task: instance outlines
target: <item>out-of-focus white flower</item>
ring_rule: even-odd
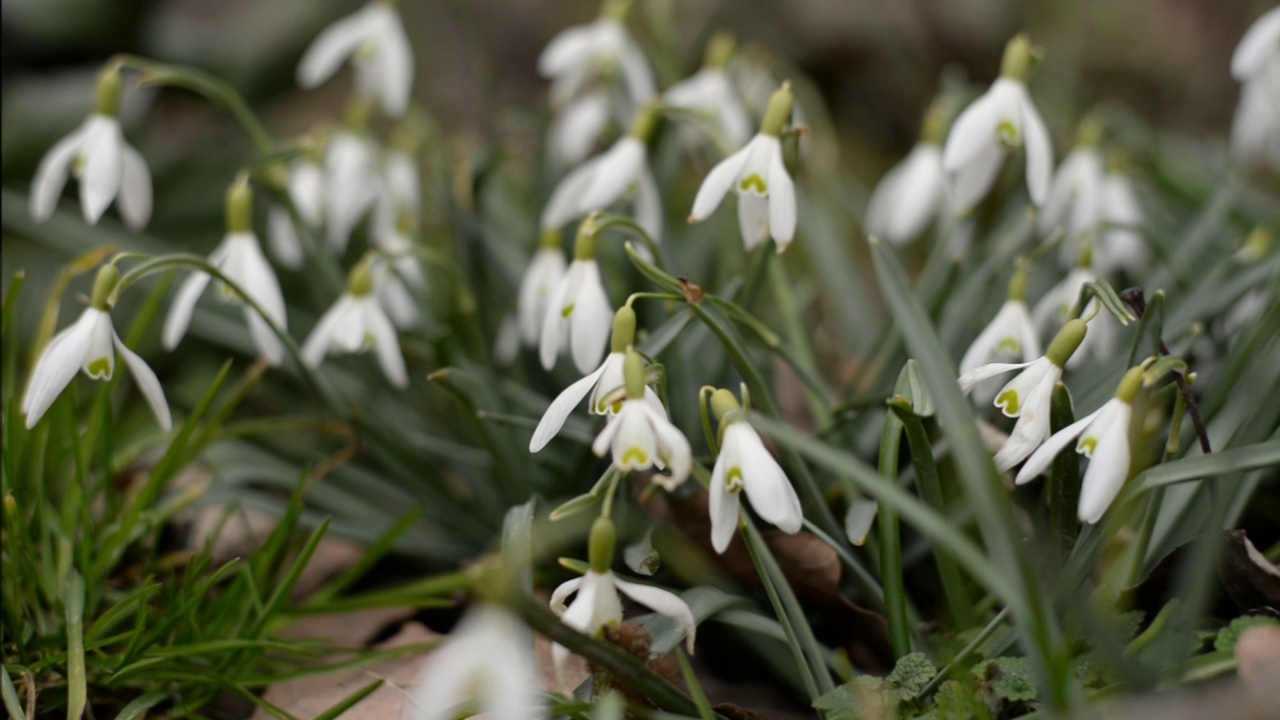
[[[718,34],[709,42],[703,67],[688,78],[670,87],[663,95],[663,103],[669,106],[688,110],[709,121],[725,142],[731,147],[738,147],[746,143],[751,134],[750,118],[735,89],[727,69],[734,52],[735,41],[728,34]]]
[[[120,69],[111,65],[98,78],[96,108],[80,127],[54,145],[42,158],[32,182],[30,198],[30,214],[38,223],[50,219],[70,173],[79,181],[82,214],[87,222],[94,225],[112,202],[118,198],[120,213],[128,226],[137,230],[147,225],[152,209],[151,177],[145,161],[139,152],[125,141],[117,113],[121,92]]]
[[[729,190],[733,189],[739,195],[738,218],[744,243],[749,250],[772,236],[780,253],[784,251],[794,237],[797,216],[794,184],[784,164],[779,136],[791,113],[793,97],[789,83],[785,83],[771,98],[759,133],[740,150],[717,164],[706,177],[695,198],[689,221],[700,222],[716,210]]]
[[[659,191],[647,164],[645,143],[659,118],[656,107],[645,107],[635,120],[630,131],[607,151],[584,163],[564,177],[554,190],[542,215],[541,224],[543,228],[559,228],[571,220],[595,210],[603,210],[622,198],[629,189],[635,188],[635,217],[637,222],[655,241],[660,238],[662,217]]]
[[[125,346],[114,330],[110,314],[109,298],[118,284],[120,274],[113,264],[99,270],[90,304],[75,323],[54,335],[37,360],[23,397],[21,408],[26,418],[26,429],[32,429],[79,371],[94,380],[110,380],[114,373],[117,352],[123,357],[141,392],[153,411],[162,430],[166,432],[172,429],[171,415],[161,386],[156,376],[143,359]]]
[[[565,624],[585,634],[597,635],[603,627],[619,622],[623,618],[619,591],[638,602],[677,621],[685,631],[688,651],[692,654],[696,635],[696,623],[689,605],[674,594],[656,587],[619,580],[610,570],[616,542],[616,533],[612,521],[606,517],[598,517],[592,526],[589,542],[589,571],[582,577],[570,580],[557,587],[551,597],[550,606]],[[552,655],[557,674],[563,682],[563,664],[569,653],[566,648],[557,644],[553,646]],[[576,597],[566,606],[566,600],[575,593]]]
[[[411,238],[414,222],[406,211],[394,225],[375,228],[373,239],[375,247],[382,251],[371,261],[375,296],[399,329],[410,329],[417,326],[422,317],[414,292],[422,292],[426,286],[426,281],[417,257],[414,253],[414,244]]]
[[[1274,8],[1258,18],[1245,34],[1233,55],[1231,69],[1233,77],[1242,84],[1241,96],[1232,127],[1232,146],[1237,159],[1249,164],[1267,163],[1280,173],[1280,8]]]
[[[1113,170],[1108,172],[1104,180],[1101,196],[1101,210],[1104,227],[1094,251],[1093,263],[1101,273],[1110,273],[1122,268],[1135,275],[1146,270],[1150,255],[1150,249],[1138,229],[1145,220],[1145,215],[1139,202],[1131,178],[1120,170]]]
[[[1074,317],[1073,312],[1083,286],[1098,277],[1089,267],[1078,267],[1071,270],[1063,280],[1046,292],[1036,304],[1032,312],[1033,321],[1039,332],[1045,333],[1054,328],[1059,328]],[[1110,357],[1115,347],[1116,333],[1118,329],[1109,313],[1100,313],[1097,298],[1093,298],[1087,303],[1083,313],[1086,317],[1099,313],[1091,322],[1089,330],[1079,349],[1066,363],[1066,369],[1076,368],[1089,354],[1101,361]]]
[[[323,169],[308,156],[293,161],[285,171],[279,165],[272,168],[277,174],[272,177],[286,192],[299,220],[310,229],[318,228],[323,220],[324,194],[324,180]],[[272,254],[282,266],[295,270],[301,268],[305,259],[305,252],[290,212],[285,207],[272,203],[268,211],[268,239]]]
[[[470,608],[442,645],[427,656],[422,668],[419,681],[401,712],[401,720],[435,720],[446,717],[445,712],[467,699],[478,701],[480,713],[492,718],[506,720],[535,720],[546,717],[538,697],[539,682],[531,653],[531,637],[523,623],[507,609],[492,603],[482,602]]]
[[[395,329],[374,295],[373,256],[367,256],[351,272],[347,290],[320,319],[301,349],[302,360],[310,367],[316,368],[328,353],[361,353],[374,348],[381,368],[390,382],[397,388],[407,388],[408,378]]]
[[[373,142],[362,134],[344,130],[334,134],[328,141],[325,154],[324,187],[327,238],[331,247],[340,254],[345,251],[352,232],[362,219],[374,206],[378,198],[384,191],[378,158],[378,152]]]
[[[932,221],[948,209],[941,149],[934,143],[922,141],[916,145],[907,157],[888,171],[877,186],[868,204],[866,222],[869,233],[882,237],[894,244],[902,245],[920,235]]]
[[[720,450],[712,472],[709,493],[709,507],[712,545],[718,554],[726,551],[738,527],[740,494],[745,491],[751,505],[762,518],[787,533],[794,534],[801,529],[803,522],[801,504],[790,482],[757,433],[741,416],[741,407],[730,391],[719,389],[712,395],[711,406],[720,421]]]
[[[1023,370],[999,391],[994,401],[1005,416],[1018,418],[1013,431],[994,458],[997,469],[1003,472],[1015,466],[1029,455],[1050,435],[1050,405],[1055,386],[1061,379],[1064,366],[1086,335],[1087,329],[1085,321],[1074,318],[1062,328],[1044,355],[1031,362],[1010,364],[996,363],[981,366],[961,376],[958,381],[962,391],[968,394],[977,383],[1014,370]]]
[[[958,369],[962,376],[987,363],[1029,362],[1040,354],[1040,346],[1036,329],[1024,300],[1026,277],[1026,267],[1019,267],[1010,282],[1008,298],[992,320],[975,339],[962,358]],[[980,386],[974,393],[976,399],[981,403],[989,402],[994,396],[986,386]]]
[[[421,205],[422,190],[418,165],[412,154],[406,150],[393,148],[387,151],[382,158],[381,168],[383,192],[379,194],[376,206],[375,228],[381,230],[392,228],[401,223],[401,216],[405,214],[414,225],[421,221],[422,212]]]
[[[1025,82],[1034,54],[1029,41],[1023,34],[1012,39],[1006,47],[1001,74],[988,91],[959,115],[951,129],[943,153],[944,166],[952,176],[951,183],[957,206],[967,212],[984,198],[994,182],[1010,148],[1024,147],[1026,151],[1026,181],[1032,202],[1038,206],[1045,202],[1053,169],[1053,154],[1051,138],[1026,89]]]
[[[252,230],[252,197],[247,178],[241,176],[228,191],[228,234],[208,258],[208,262],[260,307],[270,321],[283,331],[287,328],[286,307],[278,281]],[[163,346],[168,350],[173,350],[185,335],[196,303],[212,277],[206,273],[194,270],[180,286],[165,320],[162,335]],[[237,291],[219,281],[220,295],[224,301],[243,303],[244,313],[252,338],[265,359],[272,365],[277,365],[283,360],[285,348],[267,321],[250,306]]]
[[[1103,159],[1095,144],[1082,143],[1069,152],[1054,174],[1046,199],[1037,219],[1037,228],[1042,236],[1047,236],[1060,228],[1065,229],[1069,240],[1095,229],[1101,218],[1104,171]],[[1076,246],[1064,241],[1064,249],[1070,247],[1074,250]],[[1082,125],[1081,134],[1086,132]]]
[[[598,264],[594,258],[594,237],[580,230],[576,242],[575,257],[547,303],[542,326],[539,349],[540,362],[549,371],[554,365],[557,356],[567,345],[570,349],[575,365],[580,372],[589,373],[598,365],[608,339],[613,312],[601,280]]]
[[[564,277],[566,270],[566,263],[560,231],[556,229],[543,229],[540,244],[522,278],[518,295],[518,314],[520,338],[527,346],[537,346],[549,301]]]
[[[558,433],[570,413],[589,394],[588,412],[592,414],[603,415],[614,415],[621,409],[625,388],[625,365],[626,351],[634,341],[636,319],[634,310],[628,306],[622,306],[614,316],[611,343],[611,351],[596,370],[572,384],[558,395],[548,407],[532,435],[529,448],[531,452],[538,452]],[[665,410],[656,393],[646,385],[644,389],[644,398],[657,413],[665,415]]]
[[[291,270],[297,270],[303,266],[305,259],[305,253],[292,218],[287,208],[271,202],[268,207],[268,239],[272,254],[280,265]]]
[[[385,0],[374,0],[358,11],[330,25],[310,45],[300,61],[297,71],[297,81],[304,89],[313,89],[331,77],[345,60],[351,57],[355,76],[356,94],[377,99],[384,113],[397,118],[407,109],[412,88],[414,71],[412,51],[398,12],[393,3]]]
[[[621,405],[608,418],[608,422],[592,444],[593,453],[601,457],[610,452],[615,467],[622,471],[645,470],[655,466],[666,470],[668,475],[654,474],[653,481],[669,491],[674,490],[686,481],[692,468],[692,456],[690,444],[681,431],[672,424],[659,404],[657,408],[647,398],[644,364],[638,353],[632,349],[627,351],[624,363],[624,380],[625,392]]]
[[[1075,451],[1091,459],[1082,482],[1078,511],[1079,521],[1092,524],[1098,521],[1122,488],[1130,469],[1129,425],[1132,414],[1132,402],[1142,384],[1143,365],[1129,370],[1122,380],[1113,398],[1096,411],[1054,434],[1033,453],[1015,478],[1016,484],[1024,484],[1046,471],[1056,456],[1079,436]]]
[[[557,167],[576,165],[588,156],[608,124],[611,116],[609,93],[605,88],[595,88],[565,102],[552,119],[548,131],[550,157]]]

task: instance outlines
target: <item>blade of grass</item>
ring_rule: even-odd
[[[911,653],[911,641],[907,609],[899,524],[897,515],[890,505],[881,505],[878,512],[877,525],[880,542],[880,582],[884,591],[885,613],[895,659]],[[878,460],[878,472],[885,482],[896,486],[898,482],[898,459],[903,428],[902,423],[894,413],[887,413],[884,421]]]
[[[82,718],[87,701],[87,682],[85,666],[84,639],[84,613],[85,591],[83,580],[79,574],[73,571],[67,581],[64,599],[67,646],[67,720],[78,720]]]

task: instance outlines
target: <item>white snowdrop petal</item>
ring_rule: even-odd
[[[619,199],[627,188],[636,181],[638,175],[643,168],[645,148],[640,140],[629,135],[620,140],[593,164],[595,171],[590,182],[580,196],[576,198],[576,206],[577,214],[583,214],[594,210],[605,209]]]
[[[544,77],[553,77],[564,72],[569,68],[587,63],[597,47],[598,30],[596,24],[571,27],[562,31],[551,40],[538,58],[538,72]]]
[[[1077,516],[1082,522],[1093,524],[1099,520],[1121,490],[1128,475],[1130,460],[1130,450],[1128,442],[1129,407],[1128,403],[1121,403],[1110,432],[1099,441],[1083,478]]]
[[[940,204],[943,181],[940,151],[934,144],[918,144],[905,161],[896,185],[901,191],[896,193],[884,219],[886,239],[894,243],[901,244],[921,234],[935,215]]]
[[[206,273],[195,270],[184,280],[173,300],[165,319],[162,331],[162,346],[167,350],[174,350],[187,331],[196,303],[212,277]]]
[[[998,176],[1007,153],[998,142],[991,141],[978,151],[968,163],[955,170],[951,182],[952,201],[960,213],[968,212],[980,202],[988,193]]]
[[[406,367],[395,329],[372,296],[366,298],[366,308],[365,312],[366,330],[373,337],[375,350],[381,369],[394,387],[401,389],[406,388],[409,383]]]
[[[996,130],[1001,120],[1004,107],[994,85],[986,93],[963,110],[953,123],[943,150],[944,168],[952,172],[958,171],[969,164],[982,153],[988,152],[991,146],[997,142]]]
[[[32,429],[78,372],[89,349],[96,320],[92,313],[100,312],[89,308],[71,325],[56,334],[42,351],[35,364],[22,400],[22,411],[26,416],[26,429]]]
[[[686,647],[689,653],[693,654],[696,632],[696,623],[689,605],[675,594],[659,588],[615,579],[615,585],[625,595],[661,614],[676,620],[686,632]]]
[[[755,142],[755,139],[740,150],[717,164],[707,175],[697,193],[689,219],[692,222],[700,222],[716,210],[726,194],[734,185],[747,160]]]
[[[90,128],[86,131],[81,152],[83,167],[79,180],[82,209],[85,218],[91,225],[96,222],[119,193],[123,172],[123,136],[117,119],[96,115],[90,119]]]
[[[661,242],[663,212],[660,192],[655,179],[647,167],[642,167],[636,181],[636,194],[634,208],[635,221],[655,242]],[[642,244],[637,251],[648,251]]]
[[[367,37],[373,16],[370,12],[372,4],[330,25],[319,34],[307,49],[300,61],[297,70],[297,83],[305,89],[315,88],[333,75],[341,64],[358,49]]]
[[[1231,65],[1232,76],[1237,80],[1243,82],[1255,76],[1270,58],[1277,52],[1277,46],[1280,42],[1280,6],[1261,15],[1246,32],[1233,54]]]
[[[1098,417],[1103,408],[1100,409],[1076,421],[1054,434],[1038,448],[1028,459],[1015,478],[1015,484],[1019,485],[1026,484],[1047,470],[1057,456]]]
[[[750,251],[767,240],[769,236],[769,199],[750,193],[738,195],[738,213],[739,225],[745,248]]]
[[[82,144],[84,132],[84,125],[56,143],[43,157],[33,178],[30,194],[30,214],[36,222],[45,222],[51,217],[65,184],[72,165]]]
[[[140,391],[151,408],[161,429],[165,432],[169,432],[172,428],[172,421],[170,411],[161,385],[155,374],[142,358],[133,352],[113,333],[114,348],[123,356],[124,360]]]
[[[558,395],[547,408],[535,429],[530,441],[529,452],[538,452],[557,434],[570,414],[596,385],[605,369],[603,364],[597,370],[573,383]]]
[[[740,501],[737,493],[729,493],[726,482],[727,468],[730,464],[727,445],[721,451],[712,472],[708,496],[712,546],[717,553],[723,554],[730,544],[738,526]]]
[[[600,279],[598,265],[592,260],[586,265],[582,284],[577,294],[574,309],[569,319],[571,351],[575,364],[580,372],[587,373],[598,366],[609,341],[613,312]]]
[[[377,44],[380,100],[384,112],[391,117],[399,117],[406,111],[412,91],[414,70],[411,46],[398,13],[391,5],[384,3],[375,3],[383,15],[378,24]]]
[[[582,212],[579,207],[580,200],[594,182],[602,156],[598,156],[578,167],[563,178],[553,191],[543,211],[540,221],[540,227],[558,229]]]
[[[127,225],[136,230],[143,228],[149,221],[152,211],[152,185],[150,172],[142,155],[133,147],[122,141],[122,177],[119,195],[119,210]]]
[[[785,167],[780,146],[777,140],[773,138],[769,159],[768,173],[769,195],[768,200],[770,233],[777,244],[779,253],[785,250],[794,237],[797,219],[796,200],[794,185]]]
[[[304,262],[304,252],[289,212],[281,206],[272,204],[268,213],[268,237],[272,253],[281,265],[292,270],[300,269]]]
[[[980,366],[962,375],[958,380],[962,392],[966,394],[970,392],[975,385],[979,383],[1005,373],[1029,367],[1032,363],[1026,362],[1024,363],[992,363]]]
[[[728,426],[725,435],[727,445],[731,432],[740,456],[744,474],[744,488],[751,506],[763,519],[788,533],[796,533],[802,528],[803,518],[800,501],[784,472],[764,445],[758,434],[747,424],[740,422]]]
[[[1024,145],[1026,152],[1026,181],[1032,202],[1039,207],[1044,203],[1053,170],[1053,153],[1051,137],[1042,119],[1024,89],[1021,88],[1020,101]]]

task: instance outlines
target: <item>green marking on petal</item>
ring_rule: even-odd
[[[112,373],[112,365],[110,359],[103,357],[91,361],[88,367],[88,373],[90,377],[94,379],[109,380]]]
[[[563,307],[561,313],[563,318],[567,318],[570,317],[574,310],[576,305],[574,304],[570,304]]]
[[[1022,143],[1022,138],[1019,128],[1011,122],[1007,120],[1002,120],[997,127],[997,135],[1001,143],[1008,147],[1013,148],[1020,147]]]
[[[1079,442],[1077,448],[1077,452],[1082,453],[1088,457],[1092,457],[1096,447],[1098,439],[1095,437],[1084,437]]]
[[[997,353],[1006,353],[1014,357],[1022,352],[1022,345],[1018,339],[1012,336],[1008,336],[1000,339],[996,346]]]
[[[740,466],[731,466],[726,475],[726,488],[729,493],[739,493],[743,489],[744,483],[744,478]]]
[[[749,176],[741,180],[739,184],[739,190],[742,192],[749,192],[753,190],[757,194],[762,195],[768,193],[768,186],[764,179],[757,173],[754,173]]]
[[[615,400],[610,407],[611,411],[615,414],[621,413],[620,412],[623,404],[623,400]]]
[[[1020,397],[1017,391],[1012,389],[1002,392],[996,399],[996,405],[1010,415],[1017,415],[1020,410]]]
[[[366,332],[363,337],[359,351],[364,352],[370,349],[374,346],[376,341],[374,336],[371,332]]]
[[[620,464],[624,466],[641,467],[649,466],[651,463],[649,457],[645,451],[638,447],[630,447],[623,453]]]

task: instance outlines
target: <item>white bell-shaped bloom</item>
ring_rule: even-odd
[[[374,291],[379,303],[386,311],[397,328],[408,330],[416,327],[421,319],[421,312],[414,293],[424,291],[426,283],[421,266],[413,251],[413,242],[402,226],[380,228],[374,235],[374,244],[382,253],[372,263]]]
[[[894,244],[901,245],[917,237],[934,221],[950,209],[946,200],[945,173],[943,169],[941,149],[935,143],[919,142],[907,157],[888,171],[877,186],[868,204],[866,222],[868,233],[881,237]]]
[[[592,83],[604,75],[620,71],[628,95],[637,107],[656,96],[654,79],[645,56],[628,32],[621,20],[622,12],[613,12],[607,5],[601,17],[591,23],[568,28],[552,38],[538,59],[538,72],[553,82],[552,94],[571,97],[578,94],[578,90]]]
[[[349,131],[335,133],[329,140],[326,149],[324,175],[324,206],[326,214],[325,221],[329,245],[339,253],[344,252],[354,229],[373,207],[384,190],[377,148],[366,136]]]
[[[408,106],[412,88],[414,69],[412,51],[398,12],[392,3],[384,0],[374,0],[361,9],[329,26],[310,45],[300,61],[297,71],[297,82],[305,89],[315,88],[331,77],[345,60],[351,58],[355,75],[356,94],[377,99],[384,113],[393,117],[401,116]]]
[[[285,189],[300,221],[309,229],[319,228],[324,219],[324,172],[320,165],[308,157],[295,159],[289,166],[285,179]],[[268,212],[268,240],[272,254],[282,266],[294,270],[301,269],[305,260],[305,252],[290,212],[283,206],[272,204]]]
[[[978,335],[963,356],[959,368],[960,374],[964,375],[984,364],[1017,361],[1028,362],[1040,355],[1040,346],[1036,330],[1025,301],[1019,299],[1007,299],[994,318]]]
[[[1130,470],[1131,451],[1129,441],[1129,427],[1132,414],[1132,401],[1141,385],[1143,366],[1130,369],[1121,382],[1114,397],[1096,411],[1057,432],[1033,453],[1015,478],[1016,484],[1024,484],[1046,471],[1056,456],[1078,437],[1075,450],[1091,459],[1083,479],[1077,515],[1082,522],[1093,524],[1098,521],[1121,490]]]
[[[597,88],[581,94],[565,102],[552,119],[548,131],[549,154],[556,167],[574,166],[583,161],[595,146],[610,120],[611,114],[608,90]]]
[[[1071,270],[1065,278],[1045,293],[1032,310],[1032,319],[1039,332],[1043,334],[1060,327],[1074,317],[1073,312],[1083,286],[1098,277],[1092,270],[1084,267],[1078,267]],[[1090,328],[1079,349],[1066,363],[1066,369],[1075,369],[1089,354],[1101,361],[1109,358],[1114,350],[1117,337],[1118,327],[1109,313],[1101,312],[1096,298],[1091,298],[1084,308],[1084,316],[1098,315],[1090,323]]]
[[[32,429],[74,377],[78,370],[94,380],[110,380],[114,373],[117,352],[123,357],[141,392],[153,411],[162,430],[169,431],[172,427],[171,415],[161,386],[156,376],[142,358],[127,348],[115,332],[107,309],[90,306],[75,323],[56,334],[45,347],[37,360],[22,400],[22,411],[26,416],[26,429]]]
[[[653,586],[619,580],[611,571],[598,572],[591,570],[581,577],[567,581],[556,588],[550,600],[551,608],[565,624],[585,634],[596,636],[604,626],[622,621],[622,609],[619,592],[663,615],[676,620],[685,631],[687,649],[692,654],[696,633],[696,625],[693,614],[687,603],[675,594]],[[555,644],[552,651],[553,662],[559,675],[569,653],[565,647]],[[566,600],[575,593],[576,597],[566,606]]]
[[[592,211],[606,209],[634,188],[634,210],[636,222],[656,241],[661,234],[661,201],[656,183],[648,167],[645,144],[642,138],[629,134],[616,142],[610,149],[587,161],[564,177],[554,190],[542,215],[541,226],[547,228],[558,228],[572,220]]]
[[[276,275],[264,254],[254,233],[250,231],[230,232],[209,257],[208,261],[260,307],[270,320],[283,331],[287,328],[285,303]],[[202,271],[193,271],[179,287],[164,323],[162,337],[164,349],[173,350],[186,333],[197,302],[212,277]],[[268,323],[249,304],[243,303],[244,313],[252,338],[264,358],[272,365],[277,365],[283,360],[285,348]],[[241,295],[219,282],[220,296],[224,301],[242,303]]]
[[[468,699],[477,701],[480,713],[490,718],[506,720],[537,720],[546,716],[538,695],[540,685],[531,651],[532,639],[524,624],[507,609],[495,604],[482,602],[470,608],[444,642],[427,656],[420,674],[420,679],[401,711],[401,720],[443,720],[446,712]]]
[[[1241,96],[1232,127],[1232,145],[1235,156],[1248,164],[1268,163],[1280,173],[1280,8],[1274,8],[1258,18],[1245,34],[1233,55],[1231,69],[1233,77],[1242,84]]]
[[[518,320],[520,338],[526,346],[536,346],[551,297],[562,281],[566,272],[566,260],[557,231],[544,231],[544,236],[553,238],[536,251],[522,278],[518,294]]]
[[[794,237],[797,216],[794,185],[785,167],[779,137],[758,133],[745,147],[716,165],[707,176],[696,195],[693,208],[689,218],[690,222],[700,222],[714,212],[731,188],[739,195],[738,212],[740,228],[746,249],[751,250],[772,236],[779,253],[783,252]]]
[[[375,351],[380,367],[390,382],[397,388],[407,388],[408,378],[395,329],[373,293],[374,283],[371,264],[362,263],[353,272],[347,290],[320,319],[301,349],[302,360],[310,367],[317,368],[325,356],[331,353],[362,353],[371,349]]]
[[[69,175],[74,174],[79,183],[81,208],[86,221],[94,225],[113,201],[119,199],[119,212],[129,227],[140,230],[149,221],[152,209],[151,177],[145,161],[139,152],[125,141],[119,120],[113,115],[95,113],[90,115],[80,127],[54,145],[43,158],[33,179],[30,198],[30,214],[38,222],[45,222],[51,217]]]
[[[663,95],[663,100],[666,105],[691,111],[711,122],[714,127],[731,146],[738,147],[747,142],[751,135],[750,117],[735,90],[726,68],[722,66],[706,66],[688,78],[670,87]]]
[[[667,475],[655,474],[652,480],[670,492],[686,481],[692,468],[692,456],[690,444],[681,431],[672,424],[663,411],[657,409],[642,396],[633,398],[629,396],[615,413],[609,416],[607,424],[592,444],[592,450],[599,457],[611,454],[613,465],[622,471],[645,470],[655,466],[666,469]]]
[[[994,363],[981,366],[961,376],[958,380],[962,392],[969,393],[977,383],[1016,370],[1022,370],[997,393],[994,403],[1005,416],[1018,418],[1013,430],[994,458],[997,469],[1003,472],[1013,467],[1026,458],[1049,436],[1051,402],[1054,388],[1061,379],[1064,366],[1086,335],[1087,326],[1083,320],[1070,320],[1058,334],[1044,355],[1031,362],[1019,363]]]
[[[383,154],[380,169],[382,175],[381,186],[384,190],[378,195],[375,213],[375,230],[380,231],[400,224],[402,215],[406,216],[413,226],[420,222],[422,213],[421,204],[422,193],[420,175],[417,163],[411,154],[403,150],[393,149]]]
[[[784,472],[764,445],[756,431],[746,421],[736,420],[724,425],[720,450],[712,472],[709,493],[709,504],[712,544],[717,553],[724,553],[738,528],[740,495],[744,490],[753,508],[760,517],[788,533],[796,533],[802,528],[803,518],[800,501]]]
[[[952,175],[951,184],[957,207],[967,212],[985,197],[996,179],[1009,149],[1023,147],[1026,152],[1026,181],[1032,202],[1039,207],[1045,202],[1053,170],[1052,142],[1046,126],[1031,100],[1024,82],[1034,55],[1028,39],[1020,35],[1011,40],[1006,47],[1001,75],[986,93],[960,113],[953,124],[943,152],[944,167]]]
[[[305,253],[292,218],[287,208],[273,203],[268,207],[268,240],[272,255],[280,265],[291,270],[298,270],[304,265]]]
[[[1081,145],[1069,152],[1054,174],[1046,199],[1037,218],[1037,228],[1042,236],[1048,236],[1060,228],[1065,230],[1069,239],[1094,230],[1102,217],[1102,205],[1104,170],[1103,159],[1095,145]],[[1065,262],[1075,263],[1076,246],[1068,241],[1063,244],[1064,250],[1069,247],[1075,252]]]
[[[1135,275],[1146,272],[1151,252],[1139,229],[1146,219],[1130,176],[1113,170],[1107,174],[1103,183],[1101,197],[1101,211],[1104,228],[1094,249],[1094,265],[1103,273],[1111,273],[1122,268]]]
[[[538,452],[559,432],[570,413],[579,405],[584,398],[589,398],[588,412],[597,415],[615,415],[622,407],[622,396],[625,386],[624,370],[625,352],[610,352],[603,363],[593,372],[572,384],[559,394],[548,407],[532,435],[529,448],[531,452]],[[660,399],[652,389],[645,386],[645,400],[656,413],[666,416]]]
[[[588,373],[597,367],[609,338],[610,325],[613,312],[601,280],[598,264],[594,259],[575,259],[570,264],[567,271],[548,301],[543,318],[539,350],[540,361],[544,368],[549,370],[554,366],[557,356],[566,346],[570,349],[576,368],[583,373]]]

